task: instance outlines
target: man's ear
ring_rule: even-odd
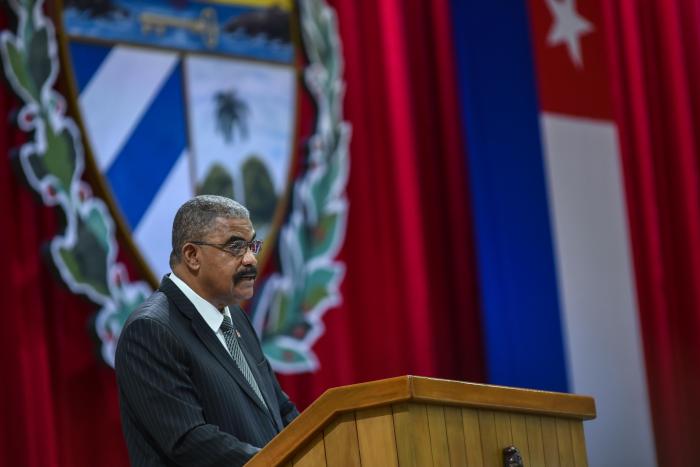
[[[182,261],[191,271],[195,271],[199,270],[200,266],[200,250],[194,245],[190,243],[186,243],[182,249]]]

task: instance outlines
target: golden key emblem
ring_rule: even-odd
[[[214,48],[218,43],[220,31],[216,11],[212,8],[204,8],[201,12],[199,18],[191,20],[152,13],[142,13],[139,18],[141,25],[142,33],[147,34],[152,32],[158,35],[163,35],[168,28],[176,28],[185,29],[201,35],[203,40],[208,48]]]

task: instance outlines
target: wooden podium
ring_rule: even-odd
[[[327,391],[250,461],[247,466],[459,466],[587,466],[587,460],[582,421],[596,417],[593,398],[567,394],[493,386],[411,376],[403,376],[378,381],[335,388]],[[517,453],[522,462],[518,464]]]

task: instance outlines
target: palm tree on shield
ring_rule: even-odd
[[[231,89],[216,92],[214,96],[215,106],[216,130],[223,138],[227,144],[234,144],[236,132],[241,140],[249,138],[248,127],[247,123],[250,113],[250,109],[247,103],[240,97],[235,89]],[[245,205],[245,193],[242,174],[240,168],[236,165],[233,175],[233,189],[234,195],[237,201]]]

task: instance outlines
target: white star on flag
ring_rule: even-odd
[[[548,46],[555,46],[561,44],[566,44],[570,58],[577,68],[581,68],[583,64],[580,41],[581,35],[592,32],[594,29],[593,25],[575,11],[575,0],[546,0],[547,5],[554,18],[554,23],[548,35],[547,42]]]

